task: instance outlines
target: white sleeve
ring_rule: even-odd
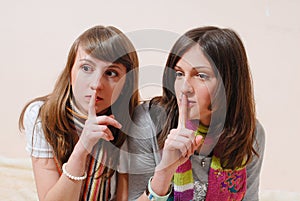
[[[40,108],[43,104],[43,102],[42,101],[38,101],[30,104],[27,108],[24,115],[24,124],[26,139],[26,145],[25,149],[29,152],[31,156],[38,158],[53,158],[52,150],[53,150],[51,146],[47,141],[45,138],[40,119],[38,117],[39,112]]]

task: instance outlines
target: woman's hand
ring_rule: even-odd
[[[120,123],[116,120],[115,120],[113,115],[107,116],[106,115],[98,116],[96,115],[95,104],[95,93],[94,93],[91,98],[89,105],[88,115],[88,119],[86,121],[81,135],[79,141],[85,148],[89,153],[92,151],[94,145],[101,139],[103,139],[107,141],[113,140],[114,138],[112,133],[108,127],[110,125],[120,129],[122,127]]]
[[[156,167],[161,169],[170,167],[174,173],[178,166],[185,162],[194,152],[196,150],[201,146],[202,136],[195,136],[194,131],[186,128],[186,124],[188,113],[187,99],[186,95],[182,95],[181,103],[179,109],[179,121],[177,129],[172,129],[169,134],[165,142],[162,157],[161,163]]]

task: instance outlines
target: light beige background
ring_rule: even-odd
[[[300,178],[299,169],[300,163],[299,156],[300,124],[299,120],[300,68],[299,52],[300,44],[300,1],[294,0],[269,0],[241,1],[237,0],[217,1],[190,0],[177,2],[173,0],[161,1],[143,1],[137,0],[113,1],[35,1],[31,0],[21,1],[12,0],[7,2],[1,1],[0,12],[1,35],[0,40],[0,71],[1,113],[0,156],[16,158],[28,157],[24,150],[25,138],[17,129],[18,116],[25,103],[34,97],[46,94],[51,91],[57,76],[63,68],[66,61],[67,53],[74,39],[86,29],[96,24],[113,25],[126,32],[151,28],[165,30],[180,34],[191,28],[206,25],[214,25],[233,28],[240,34],[246,47],[254,80],[255,94],[257,106],[257,116],[264,126],[267,139],[266,149],[261,178],[261,189],[268,189],[300,192],[299,183]],[[140,52],[141,66],[155,65],[164,66],[166,54],[155,52]],[[142,86],[142,96],[146,98],[160,93],[159,86],[155,87]],[[161,72],[160,68],[155,68],[151,74],[141,74],[141,79],[146,76],[161,77]]]

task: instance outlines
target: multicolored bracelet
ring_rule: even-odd
[[[170,184],[170,187],[168,191],[167,195],[163,196],[160,196],[155,193],[152,189],[151,187],[151,183],[153,176],[149,179],[145,192],[147,196],[150,201],[166,201],[171,193],[172,191],[172,184]]]

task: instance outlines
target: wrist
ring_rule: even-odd
[[[87,172],[86,172],[81,176],[75,176],[68,172],[66,168],[67,163],[64,163],[62,167],[62,170],[63,174],[71,180],[77,181],[81,181],[85,179],[86,179],[87,175]]]
[[[85,173],[86,167],[86,163],[88,154],[89,154],[79,141],[78,142],[75,146],[72,153],[69,158],[67,162],[68,164],[68,169],[70,172],[71,173],[77,175],[82,175]]]
[[[168,188],[167,192],[162,194],[158,194],[152,186],[156,186],[158,185],[153,185],[152,179],[154,178],[152,177],[151,176],[146,187],[145,193],[147,197],[150,201],[154,200],[157,201],[166,201],[171,193],[172,191],[172,186],[169,182],[168,187]]]
[[[73,154],[80,158],[86,158],[88,156],[89,152],[86,148],[81,141],[80,139],[76,144],[73,151]]]
[[[166,165],[160,163],[156,166],[155,170],[155,174],[154,177],[159,176],[157,177],[165,179],[167,180],[171,180],[177,169],[179,165],[176,163],[175,163],[171,165],[166,166]]]
[[[156,171],[153,177],[152,176],[150,181],[149,179],[150,184],[152,188],[151,188],[157,195],[162,196],[166,195],[168,192],[170,188],[170,184],[172,180],[173,176],[173,173],[166,171]]]

